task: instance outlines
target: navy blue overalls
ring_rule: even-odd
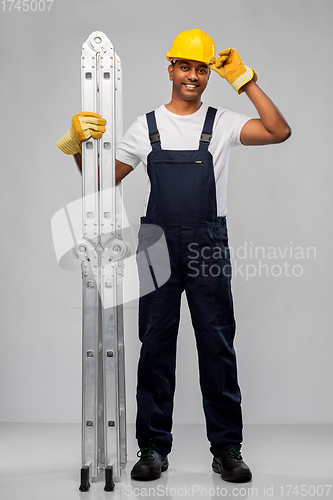
[[[138,369],[136,436],[141,449],[151,437],[163,457],[170,453],[172,442],[172,416],[175,385],[176,344],[180,315],[181,294],[185,289],[195,335],[199,359],[200,382],[208,438],[213,456],[217,456],[230,446],[241,448],[242,432],[241,395],[237,380],[236,358],[233,345],[235,326],[231,288],[231,269],[226,222],[226,217],[217,217],[215,177],[213,167],[213,159],[208,147],[212,132],[216,109],[210,107],[207,112],[198,150],[162,150],[154,112],[146,114],[152,150],[147,159],[147,168],[151,184],[151,189],[146,216],[141,219],[138,254],[145,245],[152,225],[160,226],[164,231],[170,259],[171,275],[167,282],[150,293],[140,297],[139,310],[139,337],[142,343]],[[142,278],[139,265],[140,287]]]

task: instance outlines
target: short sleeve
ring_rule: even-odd
[[[138,147],[140,126],[138,118],[129,128],[124,135],[121,141],[117,146],[116,151],[116,159],[122,162],[131,166],[134,170],[141,161],[138,155]]]
[[[240,140],[240,134],[242,129],[246,122],[250,120],[252,118],[243,114],[240,114],[235,112],[231,112],[233,121],[233,124],[231,136],[231,145],[232,147],[242,145],[241,141]]]

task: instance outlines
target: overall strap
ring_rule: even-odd
[[[200,139],[200,144],[199,149],[202,150],[208,150],[208,147],[211,140],[214,121],[217,110],[216,108],[210,107],[209,107],[207,111],[205,120],[202,132]]]
[[[149,135],[149,139],[153,150],[161,150],[161,146],[160,137],[157,126],[155,114],[155,111],[152,111],[146,114]]]

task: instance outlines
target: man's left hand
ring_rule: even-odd
[[[257,81],[258,77],[255,71],[245,65],[242,61],[238,51],[232,48],[228,48],[220,52],[217,59],[213,56],[210,60],[209,67],[218,73],[221,77],[226,79],[239,94],[245,91],[241,88],[251,80]]]

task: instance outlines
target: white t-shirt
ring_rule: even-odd
[[[227,212],[227,191],[228,165],[231,148],[240,144],[240,133],[244,124],[251,118],[247,116],[219,107],[215,117],[212,138],[208,149],[213,157],[217,203],[217,216],[224,216]],[[197,112],[189,115],[178,115],[168,111],[164,104],[155,111],[157,125],[160,136],[162,149],[175,150],[198,150],[199,142],[208,106],[204,102]],[[117,147],[116,156],[118,160],[135,168],[141,161],[144,165],[147,173],[147,157],[151,150],[146,115],[137,118],[127,131]],[[150,192],[150,181],[147,174],[148,181],[142,216],[146,215],[146,211]]]

